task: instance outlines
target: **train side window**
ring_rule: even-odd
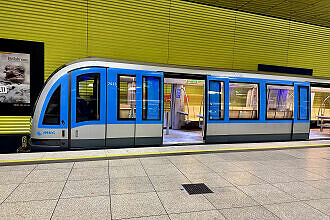
[[[256,83],[248,83],[234,82],[230,82],[229,85],[229,119],[259,119],[259,85]]]
[[[60,125],[60,110],[61,90],[61,86],[58,86],[52,95],[52,96],[49,101],[45,112],[42,124],[45,125]]]
[[[118,92],[118,99],[117,97],[118,102],[117,106],[118,110],[118,120],[135,120],[136,118],[136,78],[135,76],[125,75],[118,75],[118,88],[117,86]]]
[[[309,88],[305,86],[299,86],[298,88],[299,94],[298,92],[299,97],[298,100],[299,104],[298,119],[301,120],[308,120],[309,118]]]
[[[215,81],[211,80],[209,83],[209,92],[208,90],[209,98],[209,119],[212,120],[219,120],[224,118],[224,82],[219,81]]]
[[[143,91],[142,112],[142,119],[145,120],[160,120],[161,112],[161,108],[160,104],[161,104],[160,98],[161,94],[161,86],[160,79],[159,77],[147,76],[143,76]]]
[[[292,119],[294,116],[293,111],[294,113],[294,86],[282,85],[272,85],[268,84],[267,87],[267,99],[266,118],[269,119]]]
[[[76,87],[76,122],[93,121],[100,120],[100,73],[88,73],[90,74],[85,74],[77,76]]]

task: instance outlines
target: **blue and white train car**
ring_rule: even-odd
[[[55,146],[61,149],[88,148],[108,148],[128,146],[157,145],[163,145],[164,105],[164,75],[172,73],[188,76],[198,76],[204,80],[204,96],[203,135],[203,142],[208,143],[249,142],[254,141],[305,140],[309,138],[310,115],[310,81],[316,79],[263,74],[230,72],[212,69],[203,69],[122,61],[98,58],[86,58],[67,64],[52,74],[46,83],[39,97],[34,110],[31,137],[33,146]],[[250,95],[244,100],[247,104],[242,107],[232,106],[235,94],[239,95],[240,91]]]

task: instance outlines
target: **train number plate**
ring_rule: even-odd
[[[0,94],[4,94],[8,93],[8,91],[7,86],[0,86]]]

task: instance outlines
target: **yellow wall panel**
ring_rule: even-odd
[[[189,2],[176,0],[172,0],[170,21],[169,50],[169,63],[174,64],[196,66],[216,67],[223,68],[232,68],[232,56],[234,41],[235,12],[234,11],[198,4],[193,4]]]
[[[330,77],[329,52],[329,44],[330,30],[329,28],[319,27],[312,25],[294,22],[292,22],[290,32],[289,50],[288,57],[288,66],[296,67],[313,69],[313,75],[316,76]]]
[[[168,22],[169,10],[169,0],[143,0],[139,1],[133,0],[127,0],[123,1],[119,0],[106,1],[98,0],[89,1],[88,32],[88,56],[98,56],[112,58],[150,62],[163,63],[167,63],[168,49],[168,34],[169,26]]]
[[[242,12],[237,12],[236,28],[235,35],[235,46],[233,58],[233,69],[252,70],[257,70],[258,64],[262,64],[286,66],[287,62],[289,31],[289,21],[268,17],[250,14]]]
[[[31,0],[27,1],[21,0],[10,0],[6,1],[0,1],[0,33],[0,37],[3,38],[44,42],[45,48],[45,81],[51,73],[63,64],[76,59],[85,57],[87,53],[86,29],[87,15],[87,10],[86,1],[83,0],[79,1],[55,0],[46,1],[42,0]],[[0,117],[0,134],[30,133],[30,117]]]

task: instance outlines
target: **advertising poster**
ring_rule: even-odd
[[[23,53],[5,52],[0,52],[0,103],[4,103],[11,104],[14,106],[30,106],[30,98],[31,94],[30,89],[30,54]]]

